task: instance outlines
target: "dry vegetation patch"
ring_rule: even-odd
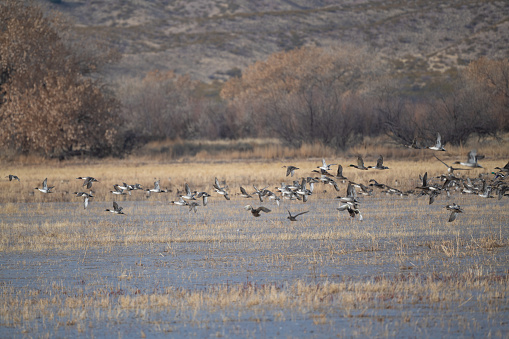
[[[0,336],[128,335],[134,326],[145,333],[207,336],[214,332],[226,336],[277,335],[280,326],[296,337],[311,332],[325,336],[341,333],[350,336],[389,335],[402,336],[424,329],[430,334],[443,336],[453,333],[485,337],[491,328],[493,336],[502,336],[507,330],[509,240],[507,199],[489,199],[453,192],[450,198],[440,194],[431,206],[427,197],[374,195],[359,197],[364,220],[360,221],[336,210],[338,203],[333,197],[346,194],[346,183],[339,183],[339,193],[330,185],[317,184],[307,203],[283,200],[279,208],[272,200],[262,203],[235,195],[241,185],[251,191],[252,185],[272,187],[291,180],[282,165],[297,165],[299,177],[309,175],[322,161],[312,159],[292,161],[134,163],[130,160],[110,161],[87,165],[70,163],[59,166],[18,167],[21,182],[1,181],[3,201],[0,210]],[[327,162],[343,164],[345,176],[366,184],[370,178],[412,189],[419,183],[418,175],[427,171],[429,179],[443,173],[445,168],[441,163],[387,159],[388,171],[358,171],[347,167],[354,157],[338,157]],[[108,192],[113,183],[138,182],[148,188],[156,178],[174,192],[147,196],[140,191],[116,199],[127,214],[114,215],[103,210],[111,207],[112,196]],[[199,206],[196,213],[168,203],[187,181],[193,189],[210,191],[208,206]],[[92,175],[101,181],[93,186],[96,196],[85,211],[81,199],[61,192],[79,190],[83,180],[73,179],[83,175]],[[57,187],[53,195],[29,194],[44,174]],[[232,196],[229,202],[210,188],[216,176],[228,184]],[[272,211],[256,219],[243,208],[247,203],[268,206]],[[443,206],[454,201],[465,210],[453,223],[448,223],[449,212]],[[500,160],[482,159],[484,168],[469,172],[469,176],[476,176],[490,168],[504,165]],[[287,220],[287,208],[293,212],[310,210],[295,223]]]

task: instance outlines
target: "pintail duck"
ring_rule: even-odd
[[[493,196],[491,196],[492,187],[491,185],[487,185],[487,183],[485,179],[482,179],[482,182],[483,184],[481,192],[478,194],[480,197],[487,198],[493,198]]]
[[[335,164],[326,164],[326,162],[324,158],[322,158],[322,166],[316,167],[325,171],[329,171],[331,168],[331,166],[337,165]]]
[[[112,211],[111,209],[105,209],[105,211],[107,211],[117,214],[124,214],[123,209],[123,207],[119,207],[117,203],[117,202],[114,201],[113,203],[113,207]]]
[[[9,181],[12,181],[13,179],[18,181],[19,183],[20,181],[19,177],[15,175],[10,174],[7,176],[5,177],[9,179]]]
[[[230,197],[228,193],[225,188],[218,188],[220,189],[215,189],[216,193],[217,193],[224,196],[226,200],[230,200]]]
[[[197,210],[197,206],[199,206],[199,203],[195,201],[193,201],[189,203],[189,212],[194,211],[196,214]]]
[[[507,185],[503,185],[499,187],[498,192],[498,197],[499,201],[501,199],[505,196],[509,196],[509,186]]]
[[[386,186],[386,185],[382,183],[382,184],[377,182],[375,179],[370,179],[369,182],[370,182],[369,186],[371,186],[376,187],[380,189],[384,189]]]
[[[269,192],[271,192],[267,190],[268,186],[265,187],[261,189],[258,189],[254,184],[253,187],[255,190],[256,191],[252,194],[258,195],[260,202],[263,202],[263,197],[269,194],[267,193]]]
[[[93,195],[93,191],[90,191],[90,193],[82,192],[74,192],[74,194],[78,197],[86,197],[91,198],[89,197],[94,197]]]
[[[509,173],[509,161],[505,166],[501,168],[500,167],[496,167],[494,168],[499,170],[499,172],[508,173]],[[18,180],[19,182],[19,179]]]
[[[130,188],[130,190],[139,190],[143,189],[141,185],[138,183],[133,184],[135,185],[128,185]]]
[[[468,158],[466,162],[462,162],[458,161],[454,162],[455,164],[459,164],[463,166],[475,168],[481,168],[483,167],[478,164],[478,160],[483,159],[484,157],[484,155],[477,155],[477,150],[473,149],[467,154]]]
[[[362,157],[360,154],[357,159],[357,165],[351,164],[348,166],[356,168],[360,170],[368,170],[368,168],[364,166],[364,162]]]
[[[338,211],[342,211],[346,210],[349,213],[350,217],[355,218],[353,217],[358,216],[360,222],[361,221],[363,220],[362,214],[361,214],[357,203],[353,202],[346,202],[338,207],[337,209]]]
[[[246,205],[244,208],[249,211],[251,211],[251,212],[254,217],[259,217],[261,212],[263,211],[263,212],[267,213],[271,212],[271,210],[265,207],[261,206],[257,208],[254,208],[250,205]]]
[[[175,205],[184,206],[189,205],[189,203],[187,201],[183,200],[182,196],[179,196],[179,200],[177,201],[170,201],[170,203]]]
[[[429,199],[429,205],[433,204],[433,201],[434,203],[436,197],[438,196],[439,192],[440,191],[431,191]]]
[[[368,166],[368,168],[371,168],[381,170],[389,169],[389,168],[383,165],[383,157],[384,156],[380,155],[375,166]]]
[[[269,200],[274,200],[276,202],[277,206],[281,206],[280,205],[281,198],[277,196],[273,193],[271,193],[273,194],[269,196]]]
[[[252,196],[246,192],[246,190],[241,186],[240,185],[240,189],[241,193],[240,196],[244,198],[252,198]]]
[[[338,164],[337,172],[335,178],[339,180],[348,180],[345,176],[344,178],[343,172],[343,168],[341,164]]]
[[[308,211],[300,212],[300,213],[293,215],[292,216],[291,212],[287,209],[289,216],[286,218],[289,219],[291,221],[297,221],[297,219],[296,218],[301,215],[310,212]]]
[[[312,193],[312,191],[306,188],[307,179],[303,178],[301,183],[300,186],[295,193],[304,197],[305,196],[311,195]],[[306,201],[307,201],[307,197],[306,196]]]
[[[322,175],[319,180],[325,184],[328,184],[334,187],[336,191],[339,191],[339,187],[336,181],[331,178],[330,178],[326,176]]]
[[[435,146],[432,146],[428,147],[428,149],[438,151],[446,151],[443,147],[442,143],[441,142],[441,137],[440,133],[437,133],[437,137],[436,141]]]
[[[54,188],[54,186],[50,187],[48,187],[47,182],[47,178],[45,178],[42,184],[42,188],[37,188],[39,187],[33,188],[36,189],[43,193],[54,193],[50,190]]]
[[[207,206],[208,201],[208,197],[212,196],[206,192],[199,192],[196,194],[196,198],[202,198],[203,202],[203,206]]]
[[[88,177],[79,177],[75,179],[83,179],[84,181],[83,185],[81,186],[86,186],[88,190],[89,189],[92,187],[93,182],[99,182],[98,180],[92,177],[86,176]]]
[[[85,210],[88,206],[89,202],[89,197],[85,196],[84,199],[84,208]]]
[[[312,170],[312,172],[317,173],[318,173],[322,176],[326,176],[329,177],[334,178],[334,175],[328,172],[328,171],[321,168],[318,170]]]
[[[120,186],[116,184],[114,186],[113,184],[114,190],[109,192],[115,195],[124,195],[128,194],[124,192],[124,189],[120,188]]]
[[[356,193],[355,188],[352,182],[349,182],[348,186],[347,187],[347,192],[346,197],[337,196],[336,199],[340,199],[338,200],[342,203],[356,203],[358,202]]]
[[[220,194],[224,196],[226,200],[230,200],[230,197],[227,191],[228,187],[228,186],[224,180],[223,185],[225,186],[221,186],[216,176],[215,178],[215,182],[213,185],[214,190],[215,188],[216,193]]]
[[[165,193],[169,190],[164,189],[164,190],[160,188],[160,180],[158,180],[154,182],[154,188],[150,189],[146,189],[147,195],[148,193],[149,197],[152,192],[157,193]]]
[[[425,172],[424,176],[420,179],[422,179],[422,186],[416,186],[415,188],[423,190],[424,194],[426,194],[432,191],[440,190],[440,188],[435,186],[431,185],[428,184],[427,176],[427,172]]]
[[[455,220],[458,213],[462,213],[463,211],[460,206],[455,203],[445,206],[446,209],[451,211],[451,214],[448,220],[448,222],[451,222]]]
[[[295,171],[299,169],[299,168],[295,166],[289,165],[290,166],[283,166],[284,169],[286,167],[287,171],[286,172],[286,176],[292,175],[291,176],[293,177],[295,173]]]
[[[196,193],[191,191],[191,190],[188,184],[186,182],[185,185],[185,195],[180,195],[183,199],[190,200],[196,200],[196,196],[195,198]]]
[[[413,139],[411,144],[406,144],[405,147],[412,149],[421,149],[421,147],[417,145],[417,141],[415,137],[414,139]]]
[[[84,209],[86,209],[87,208],[89,203],[89,199],[93,197],[93,191],[90,191],[90,193],[82,192],[74,192],[74,195],[75,193],[77,197],[83,197],[84,199]]]
[[[452,173],[456,170],[469,170],[471,169],[455,168],[451,166],[450,166],[440,159],[435,155],[434,155],[437,160],[444,164],[447,168],[447,170],[449,174],[454,174]]]

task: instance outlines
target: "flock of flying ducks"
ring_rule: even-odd
[[[432,182],[428,180],[427,171],[420,179],[421,185],[412,190],[404,192],[398,189],[371,179],[367,185],[350,181],[343,175],[343,167],[339,164],[328,164],[322,158],[322,165],[311,171],[320,175],[313,177],[309,176],[295,181],[290,184],[281,183],[281,187],[275,187],[275,192],[269,190],[268,186],[260,189],[253,185],[254,192],[248,193],[244,187],[240,186],[240,193],[236,194],[245,200],[257,196],[261,204],[267,200],[274,200],[278,207],[282,199],[307,201],[314,191],[314,185],[320,183],[333,186],[336,191],[340,191],[338,182],[347,183],[346,196],[338,196],[334,199],[339,200],[338,212],[347,211],[350,216],[359,220],[363,220],[358,195],[372,195],[375,188],[384,194],[406,196],[412,194],[420,196],[429,196],[429,204],[433,203],[438,195],[445,194],[449,197],[452,191],[460,191],[464,194],[476,194],[484,198],[493,198],[493,193],[498,193],[498,200],[505,196],[509,196],[509,187],[505,180],[509,175],[509,162],[503,167],[494,167],[498,172],[491,172],[495,177],[488,179],[489,174],[482,174],[477,178],[461,178],[456,176],[454,172],[468,170],[475,168],[483,168],[477,161],[485,157],[477,154],[476,150],[472,150],[468,154],[467,162],[453,162],[467,168],[454,167],[447,164],[435,155],[435,158],[447,167],[447,173],[438,177],[439,181]],[[202,198],[202,206],[207,206],[208,200],[211,195],[204,191],[192,191],[189,185],[185,182],[184,191],[177,190],[178,200],[169,202],[170,204],[189,207],[189,211],[197,212],[197,208],[201,204],[197,201]],[[82,186],[91,192],[82,191],[73,193],[78,197],[83,197],[84,209],[88,207],[89,199],[94,197],[94,193],[91,189],[94,182],[100,182],[91,176],[76,178],[84,181]],[[113,185],[114,189],[110,193],[114,195],[131,195],[131,191],[143,190],[140,184],[130,185],[123,183]],[[390,169],[383,164],[383,156],[380,155],[375,166],[365,166],[362,157],[358,156],[357,163],[348,166],[361,170],[373,169],[378,170],[385,170]],[[221,182],[216,178],[212,186],[215,192],[230,201],[229,188],[225,181]],[[255,217],[260,217],[262,212],[267,213],[272,211],[268,208],[263,206],[255,207],[250,204],[243,207]],[[456,218],[458,213],[464,213],[459,205],[453,203],[444,207],[451,212],[448,221],[452,223]],[[145,189],[148,198],[153,193],[168,193],[169,189],[161,189],[160,180],[156,180],[153,188]],[[48,186],[47,178],[42,182],[42,186],[34,189],[46,194],[53,193],[54,186]],[[286,177],[293,177],[299,168],[292,165],[283,166],[286,170]],[[104,210],[116,214],[124,214],[123,209],[115,200],[112,209]],[[298,216],[310,212],[304,211],[293,215],[287,208],[289,221],[296,221]],[[438,134],[436,145],[428,148],[437,151],[444,151]],[[11,181],[15,180],[20,181],[19,177],[11,174],[6,177]],[[330,173],[332,166],[337,166],[336,174]]]

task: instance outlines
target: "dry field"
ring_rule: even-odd
[[[308,202],[282,200],[279,208],[273,200],[260,203],[257,198],[247,199],[238,196],[240,185],[253,192],[253,185],[271,189],[291,181],[282,165],[299,166],[295,178],[310,176],[322,159],[291,161],[203,161],[171,162],[125,159],[87,164],[74,162],[52,162],[36,165],[2,164],[0,187],[0,337],[161,337],[165,336],[198,337],[414,337],[507,337],[509,330],[509,198],[484,198],[452,191],[450,198],[442,193],[431,206],[427,197],[386,195],[375,189],[372,196],[360,196],[363,221],[336,210],[338,203],[333,197],[346,195],[346,183],[339,183],[339,193],[330,185],[317,184]],[[387,171],[359,171],[348,166],[355,157],[325,159],[343,165],[345,177],[367,185],[370,178],[407,191],[420,184],[418,175],[427,172],[430,179],[445,172],[445,166],[435,160],[386,160]],[[212,195],[207,206],[198,206],[196,213],[170,203],[187,182],[192,190],[207,191]],[[150,189],[156,179],[173,192],[147,195],[142,190],[114,198],[110,191],[116,183],[140,184]],[[95,195],[87,209],[83,209],[83,199],[72,194],[83,189],[77,176],[93,176],[101,182],[92,184]],[[488,157],[481,162],[484,168],[460,173],[473,178],[506,164],[507,158]],[[228,183],[231,200],[227,201],[211,188],[215,177]],[[269,207],[271,211],[256,219],[242,207],[248,204]],[[452,222],[447,222],[450,212],[443,208],[454,201],[465,210]],[[45,194],[35,190],[46,176],[55,193]],[[114,200],[123,208],[124,216],[106,212]],[[293,212],[310,211],[291,223],[287,218],[287,209]],[[440,154],[448,164],[464,158]],[[6,174],[17,174],[21,182],[4,179]],[[366,158],[367,165],[374,165],[376,158]]]

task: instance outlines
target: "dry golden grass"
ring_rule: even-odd
[[[346,184],[341,183],[339,194],[330,186],[316,184],[315,191],[306,204],[284,201],[279,209],[273,202],[263,203],[273,211],[255,219],[242,208],[246,204],[261,205],[257,200],[247,200],[235,195],[241,185],[252,191],[251,185],[274,187],[308,175],[321,163],[321,157],[301,160],[216,161],[165,162],[147,159],[108,160],[87,164],[76,161],[12,166],[4,171],[19,175],[21,182],[0,181],[0,258],[2,282],[0,286],[0,336],[40,336],[93,335],[105,330],[111,335],[128,334],[129,324],[136,324],[139,334],[164,333],[186,336],[189,325],[202,337],[214,333],[225,336],[277,335],[276,327],[298,325],[325,336],[335,333],[356,337],[391,335],[401,336],[419,329],[440,337],[450,333],[478,336],[503,336],[507,329],[509,240],[507,198],[500,200],[456,193],[449,199],[442,195],[430,206],[427,198],[386,196],[375,190],[375,196],[362,198],[361,208],[365,221],[352,220],[345,212],[336,212],[337,203],[333,197],[346,194]],[[419,182],[418,175],[427,172],[430,178],[445,172],[446,168],[434,158],[421,161],[386,158],[387,171],[360,171],[347,166],[356,160],[355,156],[326,157],[327,162],[342,164],[349,179],[366,184],[370,178],[404,189],[413,189]],[[212,195],[207,207],[199,206],[197,214],[189,213],[188,208],[168,205],[187,181],[193,189],[209,191]],[[155,179],[161,179],[161,185],[175,190],[167,194],[154,194],[147,199],[144,192],[133,192],[131,196],[113,198],[109,191],[114,183],[139,183],[149,188]],[[89,175],[101,180],[92,187],[97,194],[86,211],[72,192],[81,190],[82,181],[74,178]],[[488,156],[480,163],[485,167],[463,173],[474,178],[508,161]],[[215,176],[229,184],[232,200],[228,201],[211,191]],[[456,201],[465,211],[452,223],[447,222],[449,214],[443,205]],[[55,185],[55,193],[46,195],[34,190],[46,176],[50,185]],[[104,211],[115,198],[127,214],[119,216]],[[286,220],[286,207],[293,212],[311,210],[294,223]],[[300,167],[295,178],[285,177],[285,164]],[[11,279],[9,270],[33,279],[30,283]],[[464,159],[441,153],[445,162]],[[375,164],[374,155],[366,158],[366,164]],[[119,332],[109,326],[110,322],[118,324]],[[238,332],[238,327],[246,327],[249,332]],[[292,336],[304,335],[297,330]]]

